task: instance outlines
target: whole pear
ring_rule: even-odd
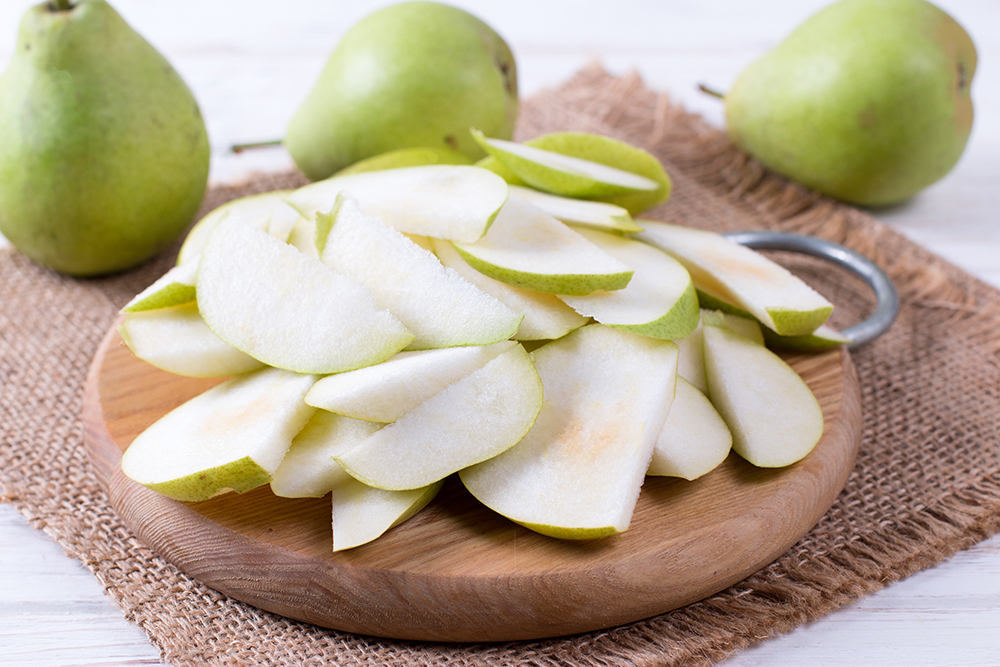
[[[506,43],[489,26],[461,9],[431,2],[409,2],[386,7],[364,18],[346,33],[332,53],[315,86],[290,123],[284,143],[299,169],[312,180],[323,179],[362,159],[393,150],[416,147],[441,147],[456,150],[475,160],[486,155],[469,134],[472,126],[492,137],[511,138],[518,106],[515,60]]]
[[[735,143],[774,171],[833,197],[858,205],[877,206],[900,202],[944,176],[959,160],[971,131],[973,116],[970,88],[977,61],[975,47],[965,30],[942,10],[923,0],[842,0],[816,13],[787,37],[785,41],[746,70],[725,97],[728,130]]]
[[[204,122],[192,93],[166,60],[103,0],[81,0],[72,6],[65,0],[59,4],[40,4],[28,10],[21,23],[16,50],[0,81],[0,232],[27,256],[62,273],[82,276],[109,273],[136,265],[164,248],[182,232],[198,208],[207,186],[209,146]]]

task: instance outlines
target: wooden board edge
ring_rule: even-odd
[[[123,318],[119,317],[106,333],[99,345],[85,379],[81,415],[84,443],[93,471],[104,491],[109,491],[111,477],[114,471],[120,467],[121,453],[110,432],[104,417],[104,413],[100,390],[101,373],[109,346],[118,336],[118,325]]]
[[[181,503],[163,497],[124,477],[117,460],[98,456],[99,464],[105,472],[112,503],[126,522],[149,547],[190,576],[238,600],[287,617],[345,631],[403,639],[458,642],[526,640],[560,636],[601,629],[592,622],[584,622],[568,610],[564,618],[549,624],[528,617],[521,623],[497,620],[495,636],[485,636],[480,625],[473,636],[453,626],[439,620],[400,632],[397,619],[380,619],[377,611],[358,618],[357,597],[348,593],[355,586],[393,585],[391,580],[380,581],[381,573],[339,563],[319,562],[291,550],[260,542],[218,524]],[[855,367],[847,350],[840,350],[840,364],[843,380],[842,398],[826,437],[846,437],[852,444],[844,459],[839,478],[829,488],[810,519],[812,529],[840,494],[856,459],[861,423],[860,389]],[[601,627],[613,627],[655,616],[722,591],[778,559],[807,532],[789,536],[779,547],[756,555],[754,560],[730,565],[701,588],[664,604],[661,590],[659,603],[637,607],[627,616],[607,616]],[[242,554],[254,565],[241,571],[227,565],[225,559],[214,565],[206,564],[203,552],[194,553],[186,541],[175,539],[174,534],[187,535],[212,534],[212,549],[221,554],[229,552]],[[88,418],[96,420],[87,437],[104,439],[99,445],[117,450],[98,412],[91,410]],[[308,586],[295,579],[297,594],[291,597],[284,589],[284,573],[307,574]],[[153,517],[169,513],[174,520],[172,535],[158,530]],[[433,602],[438,594],[431,581],[415,584],[425,602]],[[448,587],[452,595],[476,592],[473,579]],[[112,330],[95,358],[94,368],[99,368],[114,334]],[[100,396],[94,378],[88,378],[89,402],[99,404]],[[592,584],[597,588],[607,584],[599,579]],[[609,576],[620,577],[620,571]]]

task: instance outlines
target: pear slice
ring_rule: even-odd
[[[818,351],[852,343],[851,339],[827,325],[822,324],[810,334],[781,336],[767,327],[760,327],[760,336],[754,338],[774,349],[781,349],[811,351]],[[750,313],[722,299],[698,290],[699,301],[703,308],[725,312],[728,318],[739,317],[749,320],[758,321]]]
[[[739,334],[760,345],[765,345],[765,337],[759,323],[755,318],[738,314],[702,308],[700,312],[701,323],[727,328]]]
[[[598,322],[655,338],[668,339],[684,338],[695,329],[699,320],[699,306],[692,280],[686,269],[669,255],[647,244],[607,232],[578,228],[578,233],[601,249],[634,269],[633,277],[624,289],[609,292],[601,291],[581,296],[560,296],[561,300],[582,315],[591,317]]]
[[[705,368],[710,400],[725,420],[733,436],[733,449],[752,464],[761,467],[783,467],[802,459],[815,447],[823,432],[824,422],[820,406],[809,387],[787,363],[765,347],[727,328],[713,325],[706,321],[703,328]]]
[[[441,147],[424,147],[402,148],[375,155],[358,161],[334,174],[334,178],[353,174],[409,167],[431,165],[473,165],[473,160],[461,152],[443,146]]]
[[[315,219],[301,216],[294,225],[288,239],[288,244],[298,250],[309,258],[318,260],[320,257],[320,251],[317,245],[317,232]]]
[[[598,162],[506,140],[486,137],[481,132],[473,131],[473,136],[483,149],[503,163],[521,179],[534,188],[549,193],[578,198],[596,198],[640,191],[655,192],[661,185],[655,181],[637,174]]]
[[[387,491],[367,486],[348,475],[332,457],[337,454],[351,448],[366,437],[380,429],[382,425],[352,419],[318,409],[293,441],[287,453],[270,480],[272,492],[277,496],[295,498],[318,498],[332,492],[333,551],[351,548],[371,541],[412,516],[430,502],[440,489],[441,482],[419,489],[404,491]]]
[[[488,155],[475,162],[475,166],[488,170],[498,175],[506,181],[509,186],[518,186],[528,188],[528,184],[520,178],[508,167],[502,162],[492,155]]]
[[[196,301],[196,289],[195,285],[198,266],[198,256],[190,260],[173,267],[148,287],[135,296],[122,308],[121,312],[136,312],[166,308]]]
[[[487,170],[465,165],[428,165],[362,173],[335,177],[306,186],[288,195],[287,201],[309,220],[315,220],[316,213],[329,213],[339,193],[346,192],[352,195],[366,214],[378,217],[390,226],[402,232],[471,243],[484,235],[508,196],[508,187],[503,179]]]
[[[121,458],[122,471],[131,479],[170,498],[183,501],[201,501],[229,491],[244,492],[268,483],[284,457],[294,437],[308,421],[314,410],[301,400],[317,378],[272,368],[266,368],[227,381],[190,400],[168,413],[137,436]]]
[[[523,317],[465,280],[453,270],[443,266],[438,258],[377,218],[363,214],[354,198],[345,197],[334,215],[322,255],[322,261],[335,270],[353,278],[362,284],[374,295],[376,303],[393,314],[415,335],[409,349],[422,349],[469,345],[484,345],[508,339],[517,331]],[[327,217],[320,213],[317,217],[318,230]]]
[[[463,259],[476,270],[499,281],[522,288],[553,294],[583,295],[599,290],[615,290],[624,288],[632,277],[633,269],[596,246],[558,220],[515,196],[510,196],[487,235],[473,244],[454,244]]]
[[[434,483],[463,468],[493,457],[518,442],[530,428],[542,406],[542,384],[528,354],[521,345],[517,344],[477,370],[449,386],[337,458],[340,464],[352,475],[368,485],[389,490],[415,489]]]
[[[556,132],[537,137],[526,142],[530,146],[607,165],[648,178],[658,184],[657,189],[628,192],[624,194],[596,197],[601,201],[624,207],[633,217],[668,200],[673,185],[661,162],[651,153],[611,137],[598,134],[581,132]]]
[[[625,208],[608,203],[564,197],[543,192],[526,187],[509,185],[510,193],[534,205],[543,211],[565,223],[586,226],[601,230],[626,233],[643,231],[641,227],[634,222],[630,214]]]
[[[200,314],[194,302],[177,306],[154,310],[129,313],[118,328],[123,340],[135,356],[158,368],[179,375],[195,377],[223,377],[242,374],[263,367],[263,363],[223,342],[206,324]]]
[[[495,297],[514,311],[523,315],[523,319],[513,338],[520,341],[549,340],[558,338],[587,323],[588,319],[580,315],[554,295],[521,288],[498,281],[485,275],[474,269],[465,261],[451,243],[443,240],[432,239],[432,249],[443,265],[455,270],[458,274],[481,290]]]
[[[561,538],[588,539],[620,533],[628,528],[656,439],[667,417],[674,393],[678,352],[675,344],[600,325],[588,325],[537,349],[533,356],[545,390],[545,404],[534,426],[520,443],[494,458],[460,472],[463,483],[476,498],[500,514],[537,532]]]
[[[810,334],[795,336],[781,336],[766,328],[763,333],[765,341],[769,347],[780,349],[811,351],[818,351],[849,344],[854,342],[842,333],[824,324]]]
[[[518,344],[510,340],[486,346],[474,346],[400,352],[382,363],[352,371],[328,376],[318,381],[305,398],[307,404],[359,420],[386,423],[394,422],[448,386],[482,367],[496,356],[513,348]]]
[[[705,395],[681,377],[678,377],[674,399],[666,420],[657,440],[647,474],[653,476],[668,476],[694,480],[713,470],[726,459],[731,449],[733,438],[725,422]]]
[[[271,491],[277,496],[291,498],[321,498],[346,480],[354,480],[334,461],[333,456],[349,449],[381,428],[380,424],[353,419],[322,410],[316,410],[307,423],[295,437],[280,464],[273,473],[270,482]]]
[[[349,370],[380,362],[410,343],[414,336],[389,312],[378,308],[370,292],[354,280],[305,255],[276,238],[237,220],[228,218],[219,222],[206,241],[198,272],[198,306],[207,324],[224,342],[270,365],[306,373],[325,374]]]
[[[434,499],[443,485],[443,480],[421,488],[402,491],[388,491],[368,486],[347,475],[332,491],[333,552],[356,547],[376,539],[390,529],[408,520]]]
[[[707,394],[708,387],[705,375],[703,336],[703,323],[707,317],[714,325],[727,327],[736,332],[759,344],[764,344],[764,335],[758,321],[747,314],[739,315],[727,312],[715,311],[701,308],[699,324],[693,332],[684,338],[675,340],[680,349],[678,375],[694,386],[700,393]]]
[[[707,393],[708,389],[705,373],[703,333],[702,325],[700,321],[695,330],[685,337],[674,341],[679,346],[678,376],[688,382],[702,393]]]
[[[282,240],[287,240],[294,224],[302,215],[283,200],[290,194],[291,190],[280,190],[238,198],[230,201],[211,211],[195,224],[186,237],[179,251],[177,265],[183,264],[199,255],[209,234],[218,222],[225,217],[231,217],[254,223],[258,227],[273,234]]]
[[[810,333],[823,324],[833,310],[833,305],[804,282],[780,265],[757,252],[712,232],[656,221],[642,221],[645,232],[637,234],[637,238],[671,254],[688,269],[698,290],[721,299],[748,312],[769,328],[782,335],[802,335]]]

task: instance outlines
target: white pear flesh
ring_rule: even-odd
[[[234,348],[220,339],[203,320],[194,302],[178,306],[127,314],[119,328],[123,341],[136,357],[162,370],[179,375],[194,377],[223,377],[242,374],[265,366],[262,362]]]
[[[452,269],[442,265],[438,258],[377,218],[363,213],[355,201],[349,197],[344,199],[333,217],[322,255],[322,261],[333,269],[358,281],[372,293],[378,306],[391,312],[415,336],[408,348],[422,349],[469,345],[484,345],[508,339],[517,331],[523,317],[464,279]]]
[[[703,393],[707,393],[708,389],[705,373],[703,333],[702,326],[700,322],[698,326],[689,336],[673,341],[679,346],[678,376],[686,381]]]
[[[652,454],[656,439],[667,417],[674,394],[678,352],[675,344],[600,325],[588,325],[534,351],[534,359],[545,390],[545,404],[534,426],[520,443],[494,458],[460,472],[461,480],[474,497],[500,514],[535,531],[555,537],[577,539],[598,538],[623,532],[628,528]]]
[[[725,326],[759,344],[764,344],[764,335],[758,322],[754,318],[704,309],[700,309],[699,325],[688,336],[675,340],[679,347],[680,352],[678,368],[678,375],[703,394],[707,394],[708,388],[705,372],[703,334],[703,322],[707,316],[717,326]]]
[[[353,446],[379,429],[381,425],[352,419],[318,409],[306,425],[293,440],[287,453],[271,479],[271,490],[276,496],[291,498],[319,498],[332,494],[333,551],[338,551],[359,546],[375,539],[412,516],[430,501],[440,489],[440,483],[425,488],[406,491],[387,491],[367,486],[348,475],[332,457]]]
[[[432,249],[442,264],[454,270],[466,280],[485,292],[493,296],[517,313],[523,315],[523,319],[513,338],[520,341],[551,340],[559,338],[587,323],[588,319],[579,314],[554,295],[516,287],[491,278],[472,268],[461,256],[451,243],[443,240],[432,239]]]
[[[707,324],[703,327],[705,368],[710,400],[725,420],[733,436],[733,449],[752,464],[761,467],[784,467],[799,461],[811,452],[822,436],[824,423],[821,407],[809,387],[787,363],[767,348],[727,328]]]
[[[534,185],[543,188],[546,181],[551,180],[560,184],[560,189],[567,188],[567,194],[577,195],[610,194],[634,191],[653,191],[661,187],[659,183],[643,176],[604,164],[547,150],[516,142],[493,138],[487,138],[480,133],[473,135],[485,149],[526,181],[539,172],[544,175]],[[528,169],[523,168],[525,163],[529,165]],[[605,188],[596,190],[600,185]]]
[[[641,227],[635,223],[627,209],[610,203],[565,197],[543,192],[522,186],[509,185],[510,193],[534,205],[543,211],[565,223],[586,226],[601,230],[627,233],[643,231]]]
[[[198,271],[198,306],[207,324],[223,341],[269,365],[305,373],[327,374],[379,363],[410,343],[414,336],[389,312],[378,307],[372,294],[356,281],[303,254],[293,247],[266,233],[235,220],[225,219],[218,224],[206,242]]]
[[[303,397],[315,381],[315,377],[272,368],[266,368],[227,381],[193,398],[165,415],[136,437],[122,457],[122,470],[131,479],[170,498],[183,501],[201,501],[229,491],[244,492],[268,483],[284,457],[294,437],[307,422],[315,409],[304,404]]]
[[[703,308],[700,311],[701,323],[727,328],[739,334],[760,345],[765,345],[765,338],[759,322],[750,316],[746,316]]]
[[[295,248],[308,257],[319,260],[320,256],[320,252],[316,245],[316,221],[312,218],[308,218],[301,216],[293,227],[288,239],[288,244]]]
[[[148,287],[135,296],[122,308],[120,312],[136,312],[166,308],[196,301],[196,280],[198,265],[198,257],[173,267]]]
[[[447,387],[403,416],[394,423],[383,428],[337,459],[349,473],[369,486],[390,490],[404,490],[424,487],[466,467],[493,457],[517,443],[531,427],[542,405],[543,397],[542,384],[527,352],[518,344],[472,373]]]
[[[292,498],[323,497],[346,479],[354,480],[334,460],[333,456],[349,449],[381,428],[380,424],[357,420],[317,409],[304,427],[294,438],[285,456],[273,474],[270,482],[271,490],[276,496]]]
[[[666,420],[657,440],[647,474],[653,476],[679,477],[690,481],[698,478],[717,468],[727,457],[731,450],[733,438],[725,422],[705,395],[682,378],[678,377],[674,399]]]
[[[379,537],[392,528],[406,521],[426,506],[437,494],[442,486],[442,481],[417,489],[401,491],[389,491],[370,487],[349,476],[332,490],[332,517],[333,551],[341,551],[363,545]]]
[[[257,227],[274,235],[281,240],[287,241],[293,227],[302,215],[284,200],[290,194],[291,190],[281,190],[242,197],[228,202],[211,211],[194,225],[184,240],[178,255],[177,264],[182,264],[199,256],[208,236],[218,222],[224,218],[234,218],[253,223]]]
[[[622,261],[635,271],[626,288],[614,291],[600,291],[580,296],[560,296],[561,300],[585,317],[591,317],[599,323],[624,329],[647,336],[664,339],[684,338],[695,329],[699,320],[698,300],[690,274],[682,265],[666,253],[649,245],[629,238],[598,230],[578,229],[578,233],[602,250]]]
[[[687,268],[695,283],[696,288],[748,312],[780,335],[802,335],[810,333],[826,321],[833,308],[832,304],[803,281],[780,265],[759,253],[713,232],[656,221],[641,220],[644,230],[635,237],[671,254]]]
[[[319,380],[306,396],[305,401],[315,407],[359,420],[384,423],[394,422],[451,384],[479,369],[495,357],[513,348],[518,344],[509,340],[487,346],[472,346],[401,352],[381,363],[352,371],[327,376]]]
[[[361,208],[366,214],[379,217],[387,224],[401,232],[471,243],[484,235],[508,196],[508,186],[502,178],[487,170],[466,165],[427,165],[338,176],[300,188],[287,196],[287,201],[307,218],[315,220],[316,213],[329,213],[339,193],[347,192],[357,199]]]
[[[483,274],[510,285],[541,292],[564,295],[583,295],[599,290],[615,290],[625,288],[632,276],[634,269],[602,250],[563,223],[529,203],[512,195],[504,205],[486,236],[472,244],[455,244],[456,249],[468,264]]]

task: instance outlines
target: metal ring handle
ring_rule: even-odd
[[[748,231],[723,234],[730,240],[753,249],[765,249],[797,252],[830,261],[858,275],[873,289],[877,299],[876,309],[868,319],[841,332],[853,341],[848,347],[855,348],[870,342],[888,330],[898,315],[900,305],[898,293],[890,277],[868,258],[841,245],[812,236],[782,232],[762,231]]]

